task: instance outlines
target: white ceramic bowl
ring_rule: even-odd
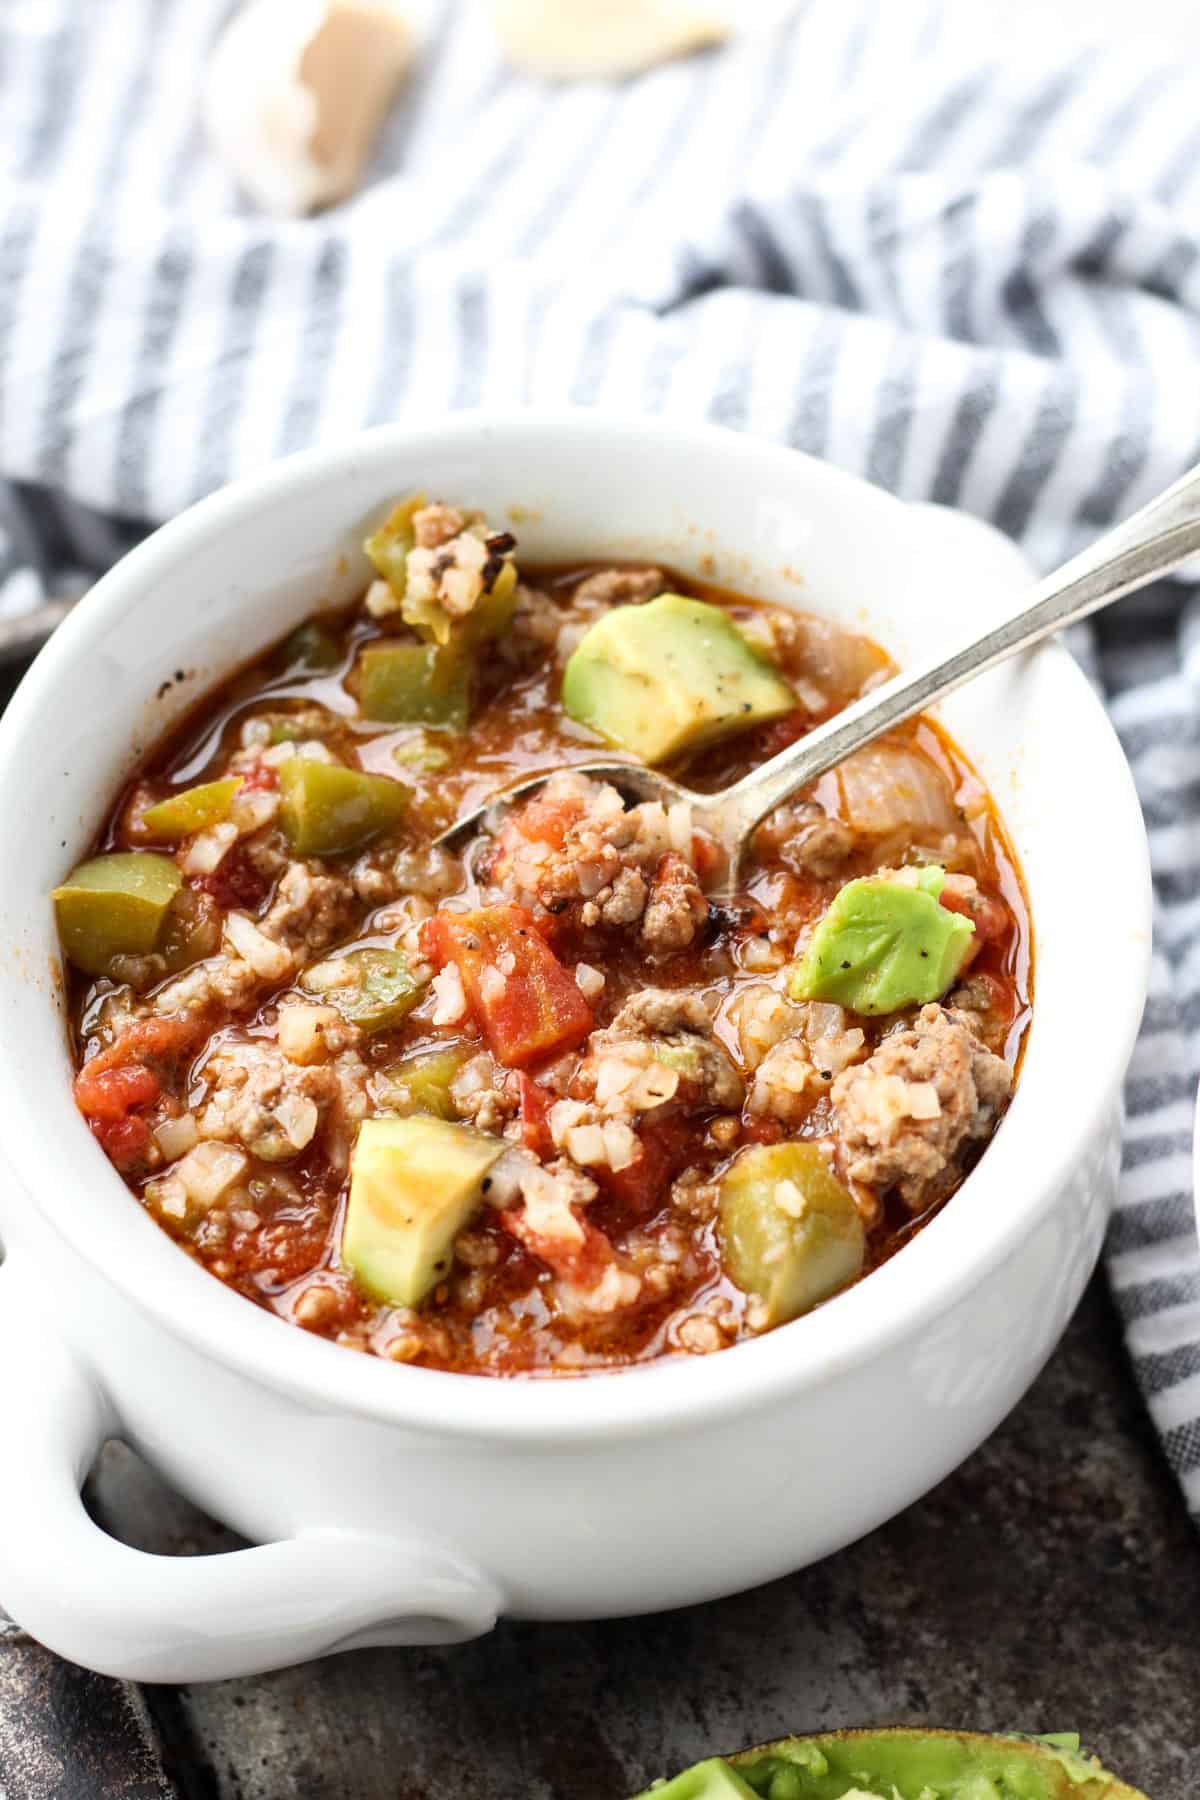
[[[1037,938],[1036,1014],[1015,1102],[981,1163],[940,1216],[888,1265],[811,1316],[719,1355],[586,1380],[497,1382],[380,1363],[302,1333],[248,1304],[183,1256],[134,1202],[73,1109],[48,891],[84,849],[116,786],[147,743],[226,670],[269,643],[322,599],[349,597],[364,577],[359,537],[391,496],[418,486],[502,513],[518,505],[526,555],[650,556],[863,626],[905,661],[1008,607],[1026,575],[1016,552],[983,526],[896,500],[797,454],[713,429],[528,412],[383,431],[287,462],[198,506],[144,543],[101,582],[38,660],[0,727],[0,1137],[12,1169],[0,1193],[0,1433],[10,1460],[0,1491],[0,1602],[31,1632],[65,1656],[118,1675],[175,1681],[230,1676],[363,1644],[450,1641],[487,1631],[499,1611],[542,1619],[620,1614],[692,1603],[770,1579],[838,1549],[916,1499],[973,1449],[1021,1396],[1055,1344],[1094,1265],[1116,1180],[1120,1083],[1142,1009],[1150,934],[1145,838],[1130,776],[1101,708],[1065,652],[1052,646],[971,686],[943,714],[1000,802],[1024,866]],[[132,1443],[186,1494],[259,1546],[207,1560],[152,1558],[102,1535],[80,1506],[79,1484],[101,1441],[114,1434]],[[1080,889],[1102,844],[1106,881]]]

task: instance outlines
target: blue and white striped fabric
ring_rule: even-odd
[[[973,8],[915,0],[814,0],[726,49],[625,83],[549,89],[505,71],[478,6],[435,4],[421,78],[394,115],[365,188],[351,204],[313,222],[269,223],[249,212],[206,152],[193,104],[205,51],[230,8],[218,0],[8,0],[0,14],[0,474],[8,484],[7,606],[26,605],[41,583],[109,562],[132,532],[286,451],[387,419],[482,403],[573,402],[712,418],[816,452],[912,498],[956,504],[995,521],[1047,567],[1166,484],[1200,454],[1200,125],[1194,76],[1138,52],[1065,52],[1046,32],[996,59],[970,30]],[[1189,1125],[1200,1054],[1200,611],[1178,591],[1129,603],[1082,644],[1134,764],[1151,828],[1159,898],[1153,996],[1130,1081],[1127,1168],[1108,1261],[1139,1379],[1191,1506],[1200,1514],[1200,1262],[1190,1216]]]

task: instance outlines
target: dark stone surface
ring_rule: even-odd
[[[983,1449],[925,1500],[866,1540],[812,1570],[722,1603],[651,1618],[566,1627],[504,1626],[488,1640],[456,1650],[367,1652],[264,1678],[146,1696],[163,1736],[166,1760],[187,1800],[616,1800],[702,1754],[794,1730],[886,1722],[1036,1730],[1077,1728],[1107,1761],[1157,1800],[1193,1800],[1200,1790],[1200,1546],[1134,1390],[1107,1295],[1096,1282],[1061,1348],[1030,1395]],[[159,1548],[216,1549],[223,1540],[191,1511],[165,1499],[124,1452],[110,1454],[97,1486],[105,1517],[137,1541]]]
[[[156,1731],[138,1689],[99,1677],[64,1662],[0,1621],[0,1796],[5,1800],[175,1800],[179,1791],[163,1770]]]

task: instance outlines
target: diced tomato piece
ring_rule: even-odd
[[[967,917],[975,922],[977,943],[991,942],[1003,934],[1010,922],[1009,910],[1001,899],[975,891],[966,894],[944,889],[940,896],[940,904],[947,910]]]
[[[539,1086],[522,1071],[516,1077],[519,1086],[521,1134],[524,1146],[539,1157],[549,1155],[553,1147],[548,1121],[551,1097],[545,1089]]]
[[[106,1068],[97,1073],[89,1066],[82,1071],[76,1081],[75,1094],[79,1108],[91,1122],[111,1124],[124,1120],[132,1110],[140,1106],[152,1106],[160,1096],[161,1085],[157,1076],[148,1067],[138,1064]]]
[[[180,1059],[187,1054],[206,1025],[202,1018],[167,1017],[137,1021],[125,1029],[113,1045],[87,1062],[76,1077],[73,1090],[77,1106],[111,1160],[119,1167],[127,1170],[143,1160],[150,1141],[150,1127],[142,1114],[158,1105],[164,1086],[174,1078]]]
[[[272,885],[271,879],[255,866],[244,846],[236,843],[209,874],[195,878],[192,885],[211,896],[221,908],[254,910],[264,901]]]
[[[635,1219],[646,1219],[665,1201],[668,1182],[688,1163],[691,1144],[699,1129],[678,1118],[643,1125],[637,1130],[641,1149],[637,1160],[620,1170],[598,1167],[591,1171],[607,1193],[626,1214]]]
[[[975,925],[975,931],[960,969],[960,975],[967,972],[986,945],[1002,936],[1010,925],[1010,914],[1004,902],[996,897],[982,894],[976,890],[964,893],[944,889],[940,897],[940,903],[945,909],[971,919]]]
[[[557,850],[562,848],[568,828],[579,819],[581,809],[577,802],[548,799],[544,790],[540,790],[520,808],[517,818],[520,840],[542,842]]]
[[[724,867],[727,857],[726,853],[718,843],[706,833],[693,832],[691,842],[691,867],[699,878],[702,885],[706,885],[712,876]]]
[[[742,1117],[742,1133],[745,1139],[752,1143],[765,1144],[779,1143],[785,1136],[783,1127],[777,1122],[761,1116]]]
[[[120,1169],[128,1170],[144,1162],[151,1137],[149,1123],[140,1115],[132,1114],[122,1119],[110,1121],[91,1119],[88,1124],[108,1158]]]
[[[813,716],[804,709],[797,709],[756,730],[755,735],[756,761],[768,760],[803,737],[811,727]]]
[[[204,1035],[206,1023],[201,1015],[186,1017],[168,1015],[134,1022],[127,1027],[110,1047],[89,1060],[76,1078],[75,1089],[82,1110],[88,1110],[80,1096],[86,1094],[109,1073],[135,1074],[153,1071],[165,1079],[171,1079],[180,1058]]]
[[[278,774],[277,769],[259,760],[241,773],[243,787],[241,791],[272,790],[278,786]]]
[[[497,1060],[506,1067],[521,1068],[578,1044],[592,1030],[593,1016],[575,981],[537,931],[530,913],[516,906],[498,906],[464,914],[438,913],[421,928],[424,951],[439,970],[452,963],[458,968],[469,1007]]]
[[[599,1281],[605,1269],[614,1259],[613,1247],[607,1237],[585,1219],[579,1219],[582,1237],[579,1241],[537,1232],[530,1227],[523,1207],[500,1213],[500,1223],[529,1253],[542,1262],[558,1277],[578,1287],[592,1287]]]

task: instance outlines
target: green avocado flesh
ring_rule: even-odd
[[[796,1000],[833,1002],[863,1015],[887,1014],[907,1005],[921,1005],[940,999],[963,967],[974,933],[973,921],[939,904],[946,872],[932,864],[919,871],[915,885],[872,877],[853,880],[840,890],[817,925],[804,956],[792,967],[788,992]]]
[[[656,1800],[755,1800],[755,1792],[737,1773],[730,1764],[719,1758],[714,1758],[693,1766],[672,1780],[650,1790]]]
[[[783,1740],[739,1753],[730,1759],[711,1759],[645,1791],[637,1800],[724,1800],[731,1796],[756,1796],[758,1800],[1147,1800],[1139,1791],[1123,1783],[1081,1752],[1074,1736],[1039,1739],[908,1729],[844,1732]],[[718,1785],[727,1773],[737,1778],[738,1786]]]
[[[591,627],[567,663],[561,692],[567,715],[651,764],[792,711],[796,702],[790,689],[718,608],[675,594],[668,594],[645,604],[614,607]]]
[[[454,1240],[475,1213],[482,1201],[482,1184],[489,1168],[506,1147],[503,1140],[487,1137],[466,1126],[427,1116],[369,1118],[361,1126],[351,1161],[351,1185],[341,1248],[342,1260],[365,1291],[386,1304],[415,1307],[449,1272]]]

